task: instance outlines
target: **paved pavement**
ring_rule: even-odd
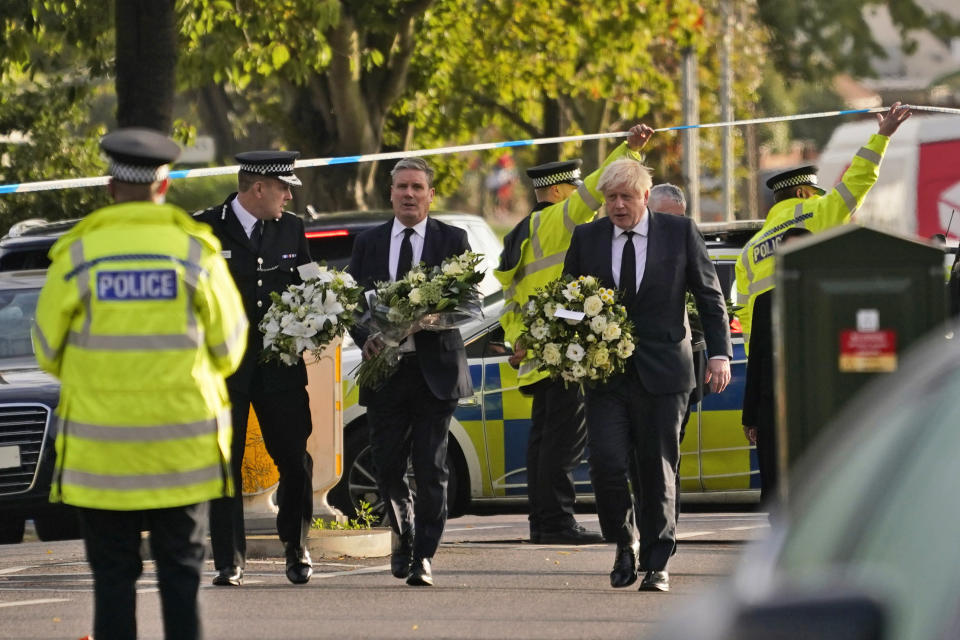
[[[635,587],[613,590],[607,579],[613,559],[613,545],[563,546],[534,545],[524,542],[527,532],[523,514],[465,516],[451,520],[434,563],[435,588],[412,588],[389,575],[389,558],[326,558],[315,561],[315,575],[308,585],[295,586],[285,581],[282,558],[250,561],[242,589],[209,587],[214,569],[209,561],[200,600],[207,639],[419,638],[643,638],[655,624],[704,589],[719,582],[732,568],[745,543],[766,532],[765,513],[699,513],[681,515],[679,552],[670,565],[672,589],[669,594],[637,592]],[[30,542],[0,547],[0,639],[78,639],[91,631],[92,581],[79,540],[52,543]],[[154,567],[148,560],[138,588],[138,624],[141,638],[163,638]],[[598,528],[595,514],[581,514],[578,519],[589,528]]]

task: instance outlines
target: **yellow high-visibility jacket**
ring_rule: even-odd
[[[826,194],[805,199],[791,198],[776,203],[769,211],[763,226],[744,247],[735,265],[737,301],[742,307],[737,313],[743,331],[744,347],[748,351],[753,309],[757,296],[774,287],[774,251],[782,239],[782,235],[787,229],[798,226],[816,233],[849,221],[851,217],[862,204],[865,197],[878,178],[881,160],[889,142],[889,137],[875,133],[865,146],[859,149],[838,185]]]
[[[62,381],[56,443],[57,463],[50,500],[81,507],[123,511],[177,507],[232,494],[229,478],[230,414],[225,378],[239,366],[246,344],[247,321],[240,297],[212,232],[175,206],[138,201],[107,206],[87,216],[50,249],[51,266],[39,298],[33,334],[34,349],[40,365]]]
[[[501,260],[501,270],[495,270],[494,274],[503,287],[505,304],[500,320],[505,332],[505,340],[515,345],[523,329],[521,307],[536,290],[562,275],[564,259],[576,225],[592,221],[603,204],[603,195],[595,188],[605,168],[614,161],[626,157],[642,160],[641,154],[629,148],[625,141],[613,150],[598,169],[586,177],[578,189],[563,201],[534,211],[524,222],[528,225],[528,234],[520,245],[519,260],[514,264],[505,264]],[[548,376],[544,371],[535,370],[523,373],[519,380],[521,385],[531,384]]]

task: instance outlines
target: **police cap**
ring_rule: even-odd
[[[576,159],[567,161],[551,162],[526,169],[527,176],[532,180],[533,188],[538,189],[558,184],[567,183],[579,186],[582,182],[580,178],[581,173],[580,168],[583,160]]]
[[[814,188],[822,195],[827,192],[818,186],[817,167],[811,165],[807,165],[776,174],[768,179],[766,183],[767,187],[774,191],[778,191],[782,189],[790,189],[802,186],[810,186]]]
[[[262,150],[239,153],[234,157],[240,164],[240,171],[263,176],[275,178],[291,186],[302,186],[301,182],[294,172],[294,162],[300,155],[298,151],[287,151]]]
[[[100,144],[101,148],[110,159],[109,174],[118,182],[141,184],[149,184],[163,180],[169,175],[169,164],[180,156],[180,147],[168,137],[154,130],[143,128],[123,128],[108,134],[101,139]]]

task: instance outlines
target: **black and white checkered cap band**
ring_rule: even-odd
[[[245,164],[241,163],[240,170],[251,173],[270,176],[279,175],[288,175],[293,173],[294,169],[294,163],[254,164]]]
[[[791,177],[774,183],[771,190],[776,191],[781,189],[805,185],[817,185],[817,176],[813,174],[805,174]]]
[[[165,164],[157,166],[143,166],[131,165],[113,160],[110,165],[109,174],[117,181],[126,183],[143,184],[150,184],[164,180],[169,176],[169,165]]]
[[[531,179],[534,189],[544,188],[555,184],[568,183],[580,179],[581,170],[578,168],[571,171],[566,171]]]

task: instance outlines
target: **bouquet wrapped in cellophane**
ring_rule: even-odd
[[[613,375],[624,371],[625,363],[635,349],[631,323],[627,318],[626,308],[617,301],[617,291],[602,286],[594,276],[566,277],[557,279],[538,289],[522,308],[524,328],[517,345],[528,350],[527,357],[521,365],[521,375],[533,369],[545,370],[552,378],[560,378],[569,383],[593,385],[605,382]]]
[[[319,356],[324,347],[354,324],[362,290],[349,273],[309,263],[298,267],[303,284],[289,286],[282,293],[271,292],[271,305],[258,327],[264,335],[262,357],[265,361],[278,360],[287,365],[293,365],[302,359],[303,352],[308,350]]]
[[[469,320],[483,317],[478,285],[485,275],[478,268],[482,259],[479,254],[469,251],[446,259],[438,266],[427,268],[421,263],[416,265],[403,277],[393,282],[378,282],[374,292],[368,292],[368,311],[361,320],[371,331],[369,338],[381,340],[386,346],[375,356],[362,362],[358,367],[356,379],[359,386],[367,388],[377,388],[395,371],[401,356],[399,346],[403,339],[420,330],[438,331],[457,328]]]

